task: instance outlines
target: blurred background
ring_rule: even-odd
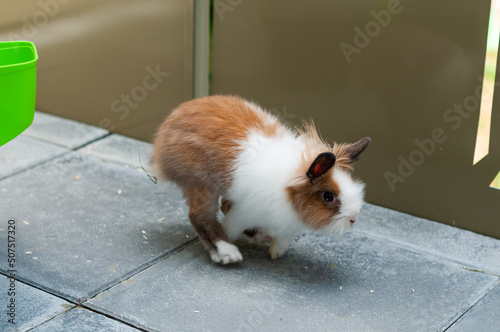
[[[498,60],[500,6],[497,0],[386,1],[290,0],[139,0],[48,0],[17,2],[0,0],[0,40],[29,40],[35,43],[39,52],[37,103],[38,110],[102,127],[116,133],[150,142],[156,129],[169,112],[183,101],[210,94],[236,94],[258,103],[291,124],[300,124],[302,119],[314,119],[326,141],[354,141],[369,135],[373,142],[357,165],[356,174],[367,183],[367,201],[376,204],[495,237],[500,239],[500,103],[495,76]]]

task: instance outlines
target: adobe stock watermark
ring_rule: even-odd
[[[12,32],[8,34],[8,38],[10,41],[31,39],[37,35],[41,29],[45,28],[50,22],[60,11],[61,6],[67,4],[72,0],[38,0],[38,6],[41,10],[36,11],[33,15],[20,17],[23,24],[21,28],[21,35]]]
[[[363,30],[359,26],[354,27],[355,34],[353,40],[353,45],[346,42],[341,42],[339,46],[348,64],[350,64],[352,60],[352,56],[355,54],[360,54],[362,50],[366,48],[371,42],[375,38],[380,34],[382,30],[390,24],[394,15],[398,15],[403,11],[403,7],[399,0],[388,0],[386,9],[382,9],[378,11],[371,10],[370,13],[373,19],[366,23]]]
[[[429,137],[421,139],[416,139],[413,141],[416,147],[407,156],[399,155],[398,158],[399,164],[395,172],[387,171],[384,172],[384,177],[392,193],[395,192],[397,183],[404,183],[416,170],[421,165],[438,150],[439,146],[447,141],[449,137],[445,129],[439,127],[432,130]],[[481,82],[476,87],[473,95],[467,95],[460,104],[455,103],[453,106],[445,110],[442,115],[443,121],[448,124],[453,131],[459,130],[464,120],[470,117],[470,115],[479,110],[482,90],[483,88],[483,77],[479,76],[476,78]],[[492,94],[493,90],[488,92]]]
[[[259,331],[261,326],[265,321],[268,318],[274,313],[275,309],[274,304],[270,302],[262,302],[259,307],[251,311],[247,317],[243,320],[240,320],[236,328],[235,332],[252,331]]]
[[[7,295],[7,319],[8,323],[12,324],[16,324],[16,305],[18,304],[16,301],[16,287],[17,273],[16,250],[16,220],[7,220],[7,269],[8,287],[5,295]]]
[[[269,114],[270,113],[274,115],[279,119],[283,119],[287,120],[289,119],[293,119],[297,117],[297,115],[292,113],[288,113],[287,107],[288,106],[284,105],[282,111],[278,110],[280,109],[273,108],[269,110]]]
[[[144,69],[147,73],[143,78],[140,84],[137,85],[132,88],[129,93],[122,93],[119,98],[112,101],[110,106],[111,112],[119,114],[117,119],[124,120],[129,116],[131,109],[136,109],[140,103],[147,99],[148,93],[156,89],[170,74],[162,71],[158,63],[154,68],[148,66]],[[116,126],[111,118],[102,118],[98,125],[113,132],[116,128]]]
[[[226,12],[231,12],[244,1],[242,0],[215,0],[214,3],[214,11],[217,16],[220,20],[220,21],[224,21],[225,17],[224,16]]]

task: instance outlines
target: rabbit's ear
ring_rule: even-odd
[[[347,147],[346,152],[347,156],[353,161],[356,161],[359,155],[367,148],[371,141],[370,137],[365,137],[358,141],[358,142],[351,144]]]
[[[312,181],[327,172],[331,168],[333,167],[336,159],[334,154],[330,152],[325,152],[318,155],[309,168],[306,174],[307,177]]]

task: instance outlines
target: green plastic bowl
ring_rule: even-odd
[[[17,41],[13,42],[0,42],[0,147],[17,136],[30,126],[33,121],[34,115],[36,96],[36,67],[38,56],[34,43],[25,41]]]

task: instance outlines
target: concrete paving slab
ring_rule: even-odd
[[[20,136],[0,147],[0,180],[11,175],[28,168],[68,152],[68,150],[58,146],[50,144],[25,136]]]
[[[478,234],[454,227],[402,213],[370,204],[365,204],[358,221],[353,228],[354,232],[383,240],[387,240],[415,250],[450,259],[469,267],[495,274],[500,276],[500,240]]]
[[[349,233],[340,239],[316,235],[304,235],[298,238],[285,256],[275,261],[269,258],[267,248],[250,245],[240,245],[244,260],[241,264],[226,266],[213,265],[199,242],[100,294],[86,304],[95,309],[152,330],[171,331],[215,331],[442,331],[454,321],[498,282],[498,278],[484,273],[474,273],[446,260],[413,252],[386,242],[382,242],[360,235]]]
[[[35,138],[59,145],[70,149],[74,149],[95,140],[108,134],[107,130],[68,119],[42,112],[36,110],[33,124],[22,134]]]
[[[195,234],[189,222],[185,204],[179,191],[168,185],[154,185],[144,173],[113,163],[104,163],[95,157],[70,151],[66,156],[1,181],[0,202],[0,238],[6,238],[7,220],[12,219],[16,221],[16,241],[19,278],[27,282],[76,302],[80,299],[89,298],[102,290],[145,267],[184,243],[194,238]],[[0,253],[0,271],[7,271],[7,251],[3,249]]]
[[[447,331],[451,332],[468,332],[472,331],[491,332],[498,332],[500,329],[500,285],[497,285],[493,290],[482,299],[478,303],[455,324]]]
[[[76,308],[62,314],[31,331],[36,332],[50,332],[83,331],[94,332],[98,331],[115,332],[127,332],[138,331],[138,330],[120,322],[82,308]]]
[[[25,331],[31,328],[35,327],[73,307],[71,304],[59,298],[16,280],[13,282],[3,275],[0,275],[0,290],[2,294],[0,297],[1,314],[0,325],[0,331]],[[14,300],[14,325],[7,320],[13,318],[6,313],[12,311],[8,306],[13,298]]]
[[[101,140],[95,142],[79,150],[79,152],[89,153],[98,157],[105,161],[111,161],[139,168],[142,162],[143,167],[147,169],[149,164],[149,160],[152,149],[152,144],[144,141],[142,141],[117,134],[113,134]]]

